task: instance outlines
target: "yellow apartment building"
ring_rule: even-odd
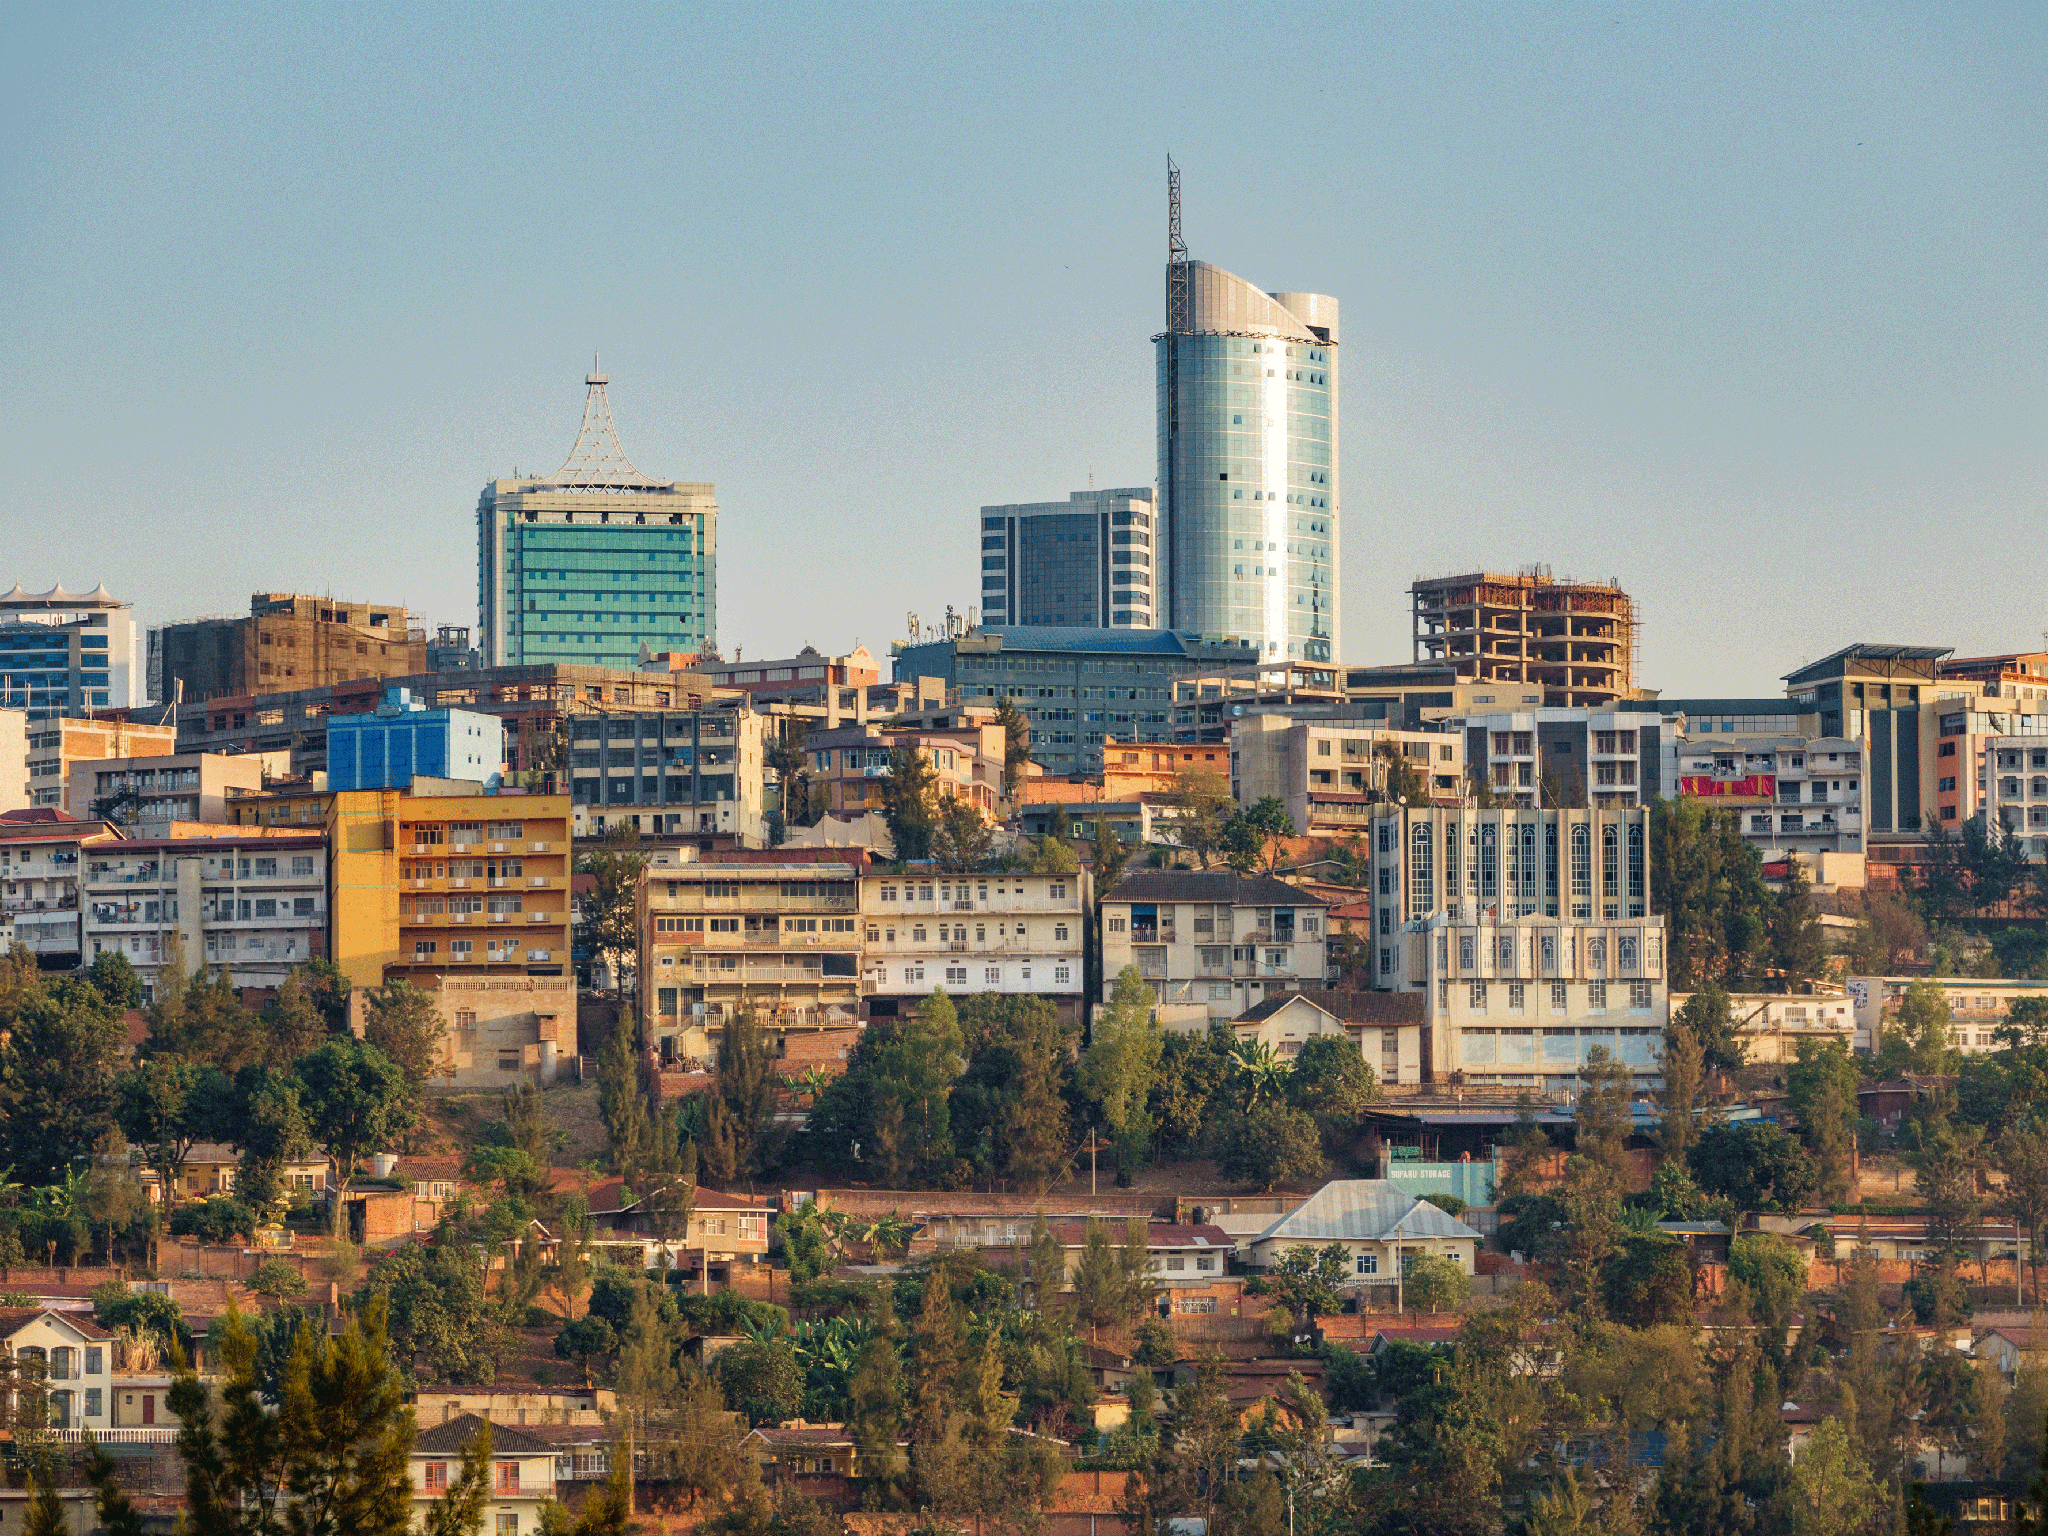
[[[571,797],[488,792],[453,781],[416,780],[412,791],[381,789],[336,792],[327,796],[332,959],[359,991],[402,978],[435,994],[442,1019],[442,1058],[434,1086],[461,1089],[503,1087],[524,1079],[550,1083],[577,1052],[575,980],[571,960]]]

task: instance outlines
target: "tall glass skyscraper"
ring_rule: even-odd
[[[638,472],[622,452],[609,409],[604,373],[591,373],[582,430],[567,462],[552,477],[495,480],[485,487],[477,506],[481,645],[486,666],[555,662],[632,669],[644,651],[698,652],[715,646],[717,503],[710,483],[660,482]]]
[[[1175,221],[1174,259],[1168,266],[1168,329],[1156,338],[1161,543],[1159,572],[1164,626],[1213,638],[1255,642],[1263,658],[1329,662],[1337,656],[1338,458],[1338,301],[1322,294],[1267,293],[1220,267],[1186,260]]]

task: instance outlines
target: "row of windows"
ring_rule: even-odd
[[[1649,1012],[1653,1005],[1653,984],[1646,979],[1627,982],[1627,1004],[1631,1012]],[[1494,985],[1482,979],[1467,983],[1467,1005],[1470,1013],[1487,1014]],[[1504,983],[1507,1014],[1518,1015],[1527,1011],[1529,982],[1515,980]],[[1594,981],[1587,983],[1588,1012],[1603,1013],[1609,1006],[1609,982]],[[1568,1012],[1568,984],[1562,981],[1549,982],[1549,1011],[1560,1014]],[[1450,982],[1439,981],[1439,1006],[1448,1008]],[[1466,1030],[1467,1035],[1493,1032]],[[1566,1035],[1569,1030],[1545,1032]]]

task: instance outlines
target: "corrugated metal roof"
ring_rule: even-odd
[[[1402,1238],[1481,1239],[1480,1232],[1388,1180],[1338,1180],[1326,1185],[1301,1206],[1279,1218],[1252,1241],[1315,1242],[1339,1240],[1384,1240],[1398,1232]]]

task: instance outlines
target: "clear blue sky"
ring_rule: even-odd
[[[974,508],[1155,479],[1152,334],[1162,326],[1163,156],[1182,163],[1191,250],[1268,288],[1326,291],[1342,300],[1344,660],[1406,659],[1406,584],[1417,575],[1544,560],[1559,574],[1621,578],[1645,608],[1643,682],[1674,692],[1776,692],[1778,674],[1854,639],[2036,649],[2047,626],[2048,8],[2037,5],[792,6],[12,6],[0,22],[0,583],[110,585],[149,623],[242,608],[253,589],[297,589],[408,603],[432,621],[475,622],[474,501],[489,476],[557,467],[573,441],[591,348],[602,347],[625,447],[647,473],[716,482],[722,507],[720,608],[726,653],[872,645],[977,596]]]

